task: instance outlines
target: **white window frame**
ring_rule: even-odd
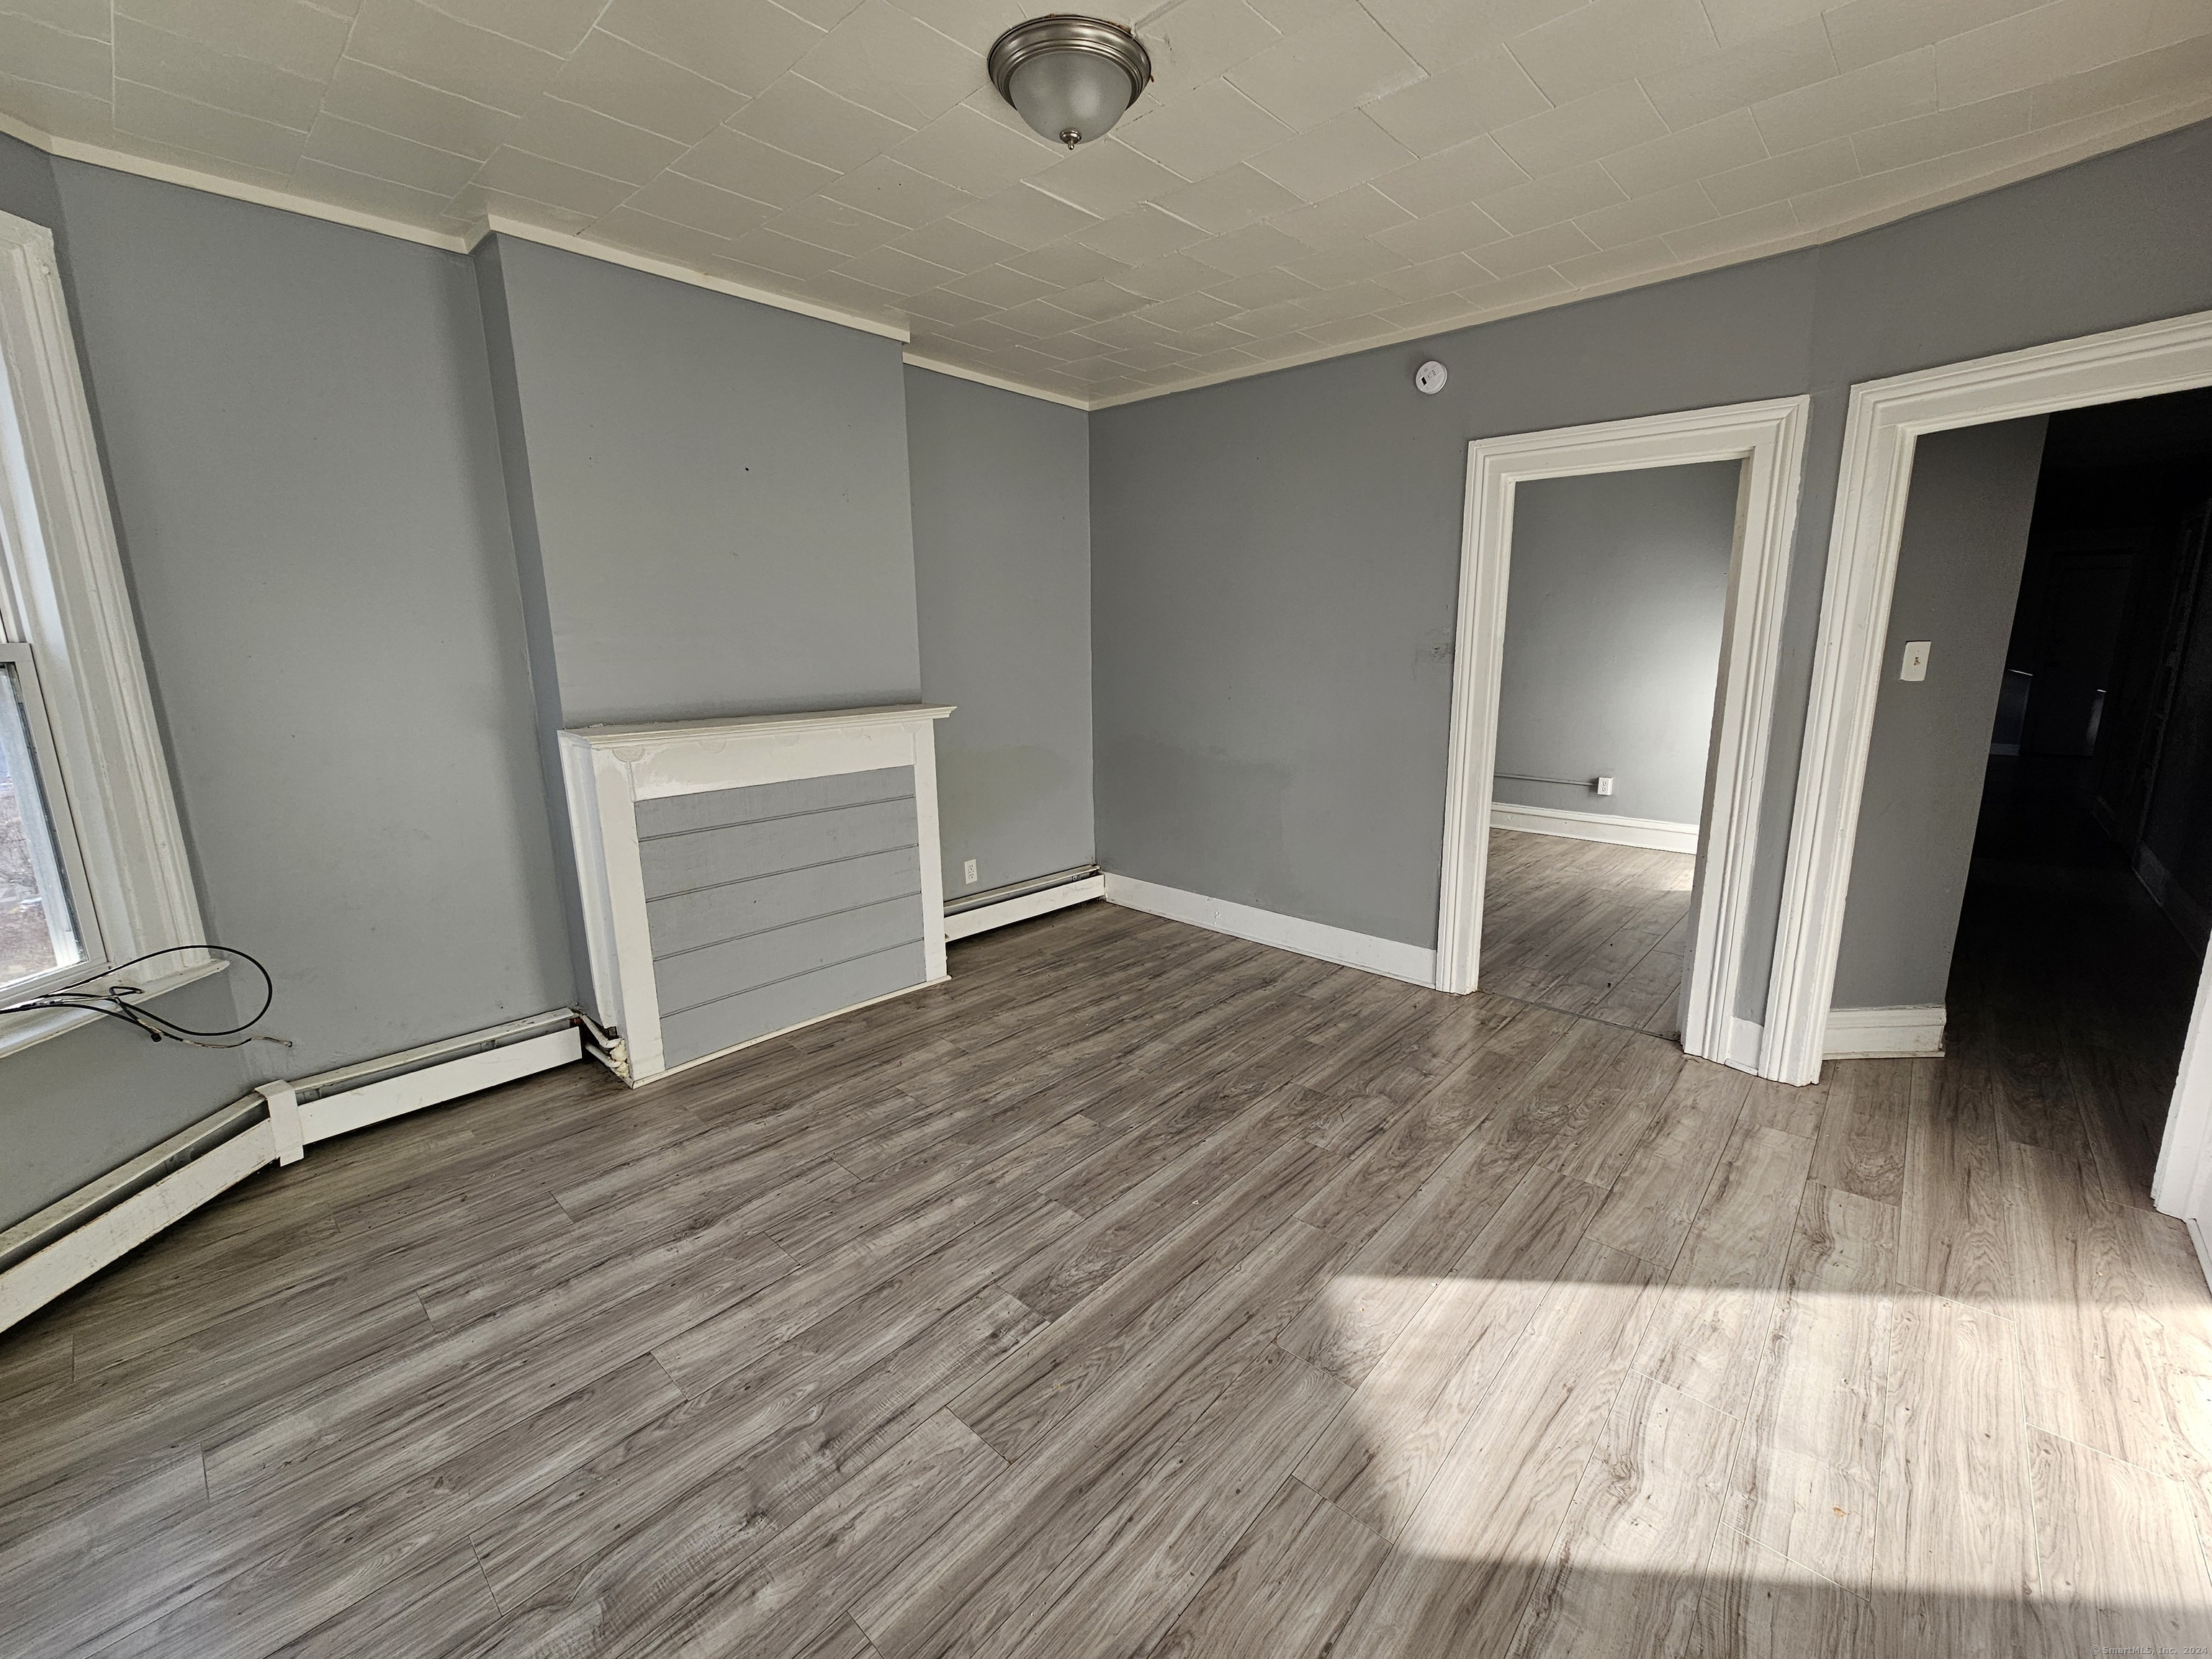
[[[76,972],[87,975],[149,952],[198,944],[205,933],[117,541],[51,231],[30,222],[0,213],[0,634],[33,647],[54,749],[47,785],[65,797],[88,890],[72,895],[99,949]],[[0,1016],[0,1055],[100,1018],[80,1010]],[[215,971],[222,965],[202,950],[125,976],[154,995]]]

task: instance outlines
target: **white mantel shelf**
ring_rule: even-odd
[[[923,984],[943,980],[946,973],[933,742],[934,722],[952,712],[952,706],[914,704],[570,729],[558,734],[597,1019],[617,1037],[607,1059],[619,1075],[633,1084],[672,1069],[664,1046],[638,823],[638,803],[679,796],[896,768],[913,769],[916,858],[922,915]]]

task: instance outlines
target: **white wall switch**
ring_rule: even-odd
[[[1932,641],[1908,641],[1904,647],[1899,678],[1907,682],[1925,681]]]
[[[972,884],[978,880],[978,861],[971,859],[965,861],[963,867],[963,884]]]
[[[1614,780],[1613,776],[1601,775],[1596,778],[1595,785],[1595,792],[1599,796],[1611,796],[1613,792]]]

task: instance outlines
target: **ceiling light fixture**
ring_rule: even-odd
[[[1152,78],[1149,53],[1129,29],[1114,23],[1075,15],[1051,15],[1027,21],[1005,32],[992,46],[987,65],[994,86],[1034,131],[1071,149],[1105,135],[1126,112]]]

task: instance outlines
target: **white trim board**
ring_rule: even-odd
[[[1490,814],[1492,828],[1592,842],[1694,854],[1698,848],[1698,824],[1530,805],[1492,800]]]
[[[1942,1056],[1947,1018],[1945,1004],[1884,1007],[1838,1008],[1829,1011],[1823,1058],[1829,1060]]]
[[[1887,626],[1917,437],[1929,433],[2212,385],[2212,313],[2205,313],[1857,385],[1850,394],[1771,980],[1761,1074],[1790,1084],[1813,1082],[1823,1057],[1861,800],[1886,650]],[[2179,1093],[2154,1191],[2162,1209],[2175,1197],[2166,1160],[2178,1156],[2191,1170],[2212,1155],[2212,1073],[2187,1114]],[[2177,1142],[2175,1120],[2191,1118]]]
[[[2204,952],[2212,939],[2212,915],[2182,888],[2147,844],[2137,847],[2131,866],[2138,884],[2178,931],[2200,953]]]
[[[1426,987],[1433,984],[1436,953],[1431,950],[1107,872],[1103,877],[1105,898],[1110,902],[1271,946]]]
[[[1683,1000],[1683,1048],[1691,1055],[1735,1064],[1739,1043],[1734,1008],[1753,908],[1752,879],[1809,402],[1804,396],[1477,441],[1468,445],[1437,948],[1437,988],[1462,994],[1477,987],[1504,640],[1515,491],[1520,481],[1729,460],[1743,463],[1701,822]]]
[[[945,939],[949,943],[1107,896],[1105,877],[1096,874],[945,916],[944,927]]]
[[[580,1034],[572,1023],[495,1048],[475,1047],[568,1013],[562,1011],[291,1084],[281,1081],[264,1085],[229,1109],[265,1100],[270,1114],[0,1272],[0,1331],[7,1328],[270,1164],[300,1162],[305,1146],[580,1059]],[[376,1070],[443,1049],[463,1050],[453,1058],[395,1076],[375,1078]],[[298,1091],[331,1085],[356,1073],[371,1079],[299,1102]],[[124,1166],[157,1166],[169,1142]],[[172,1141],[189,1142],[196,1130],[187,1129]],[[19,1225],[36,1227],[39,1217]]]

